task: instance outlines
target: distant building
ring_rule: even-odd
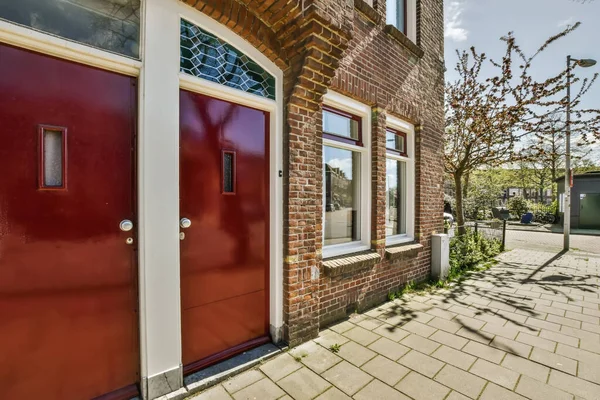
[[[593,171],[585,173],[573,175],[573,184],[571,190],[571,228],[580,229],[600,229],[600,171]],[[563,224],[564,203],[565,185],[563,176],[555,180],[558,187],[559,212],[560,218],[560,223]]]

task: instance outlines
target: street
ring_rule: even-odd
[[[528,231],[507,230],[506,246],[507,250],[518,249],[540,250],[549,251],[561,251],[563,246],[563,234],[559,233],[552,233]],[[576,235],[571,235],[571,248],[578,251],[600,254],[600,236]]]

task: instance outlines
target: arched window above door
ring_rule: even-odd
[[[275,77],[243,53],[228,43],[195,25],[182,19],[180,33],[180,68],[181,72],[270,99],[275,100],[275,94],[276,90]]]

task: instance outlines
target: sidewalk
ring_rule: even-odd
[[[326,329],[315,339],[197,395],[194,400],[248,399],[267,400],[275,399],[362,400],[392,399],[439,400],[477,399],[486,400],[519,399],[600,399],[600,255],[570,252],[565,255],[540,251],[514,250],[500,256],[498,265],[487,271],[474,273],[456,287],[431,294],[406,296]]]

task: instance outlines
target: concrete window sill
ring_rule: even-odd
[[[424,55],[424,51],[420,47],[414,43],[402,32],[393,25],[385,25],[384,31],[395,39],[417,57],[420,58]]]
[[[381,256],[373,251],[369,250],[361,252],[340,256],[328,258],[323,260],[324,275],[330,277],[334,277],[352,274],[362,270],[368,269],[381,261]]]
[[[419,252],[423,249],[422,245],[418,243],[411,243],[409,244],[404,244],[396,246],[387,247],[385,253],[387,259],[391,260],[410,259],[418,256]]]
[[[360,12],[368,19],[377,25],[381,20],[381,15],[371,6],[363,0],[354,0],[354,5],[356,9]]]

